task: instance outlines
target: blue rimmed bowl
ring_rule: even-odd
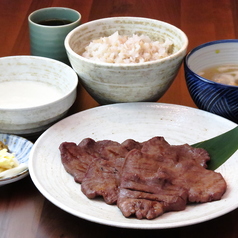
[[[238,86],[234,86],[218,83],[204,78],[198,75],[198,73],[206,68],[212,67],[225,64],[238,64],[238,40],[232,39],[222,40],[209,42],[201,45],[195,48],[188,53],[184,60],[184,65],[185,77],[188,89],[191,96],[193,100],[197,107],[201,109],[224,117],[238,123]]]
[[[29,174],[28,167],[28,165],[29,155],[32,148],[33,144],[32,142],[22,137],[14,135],[6,134],[0,134],[0,141],[1,141],[6,145],[7,145],[10,152],[15,154],[15,156],[20,165],[22,163],[23,163],[27,165],[27,168],[20,172],[10,177],[5,178],[1,179],[0,177],[0,186],[17,181],[25,177]]]

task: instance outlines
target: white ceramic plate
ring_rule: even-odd
[[[226,119],[204,111],[192,108],[177,105],[154,103],[127,103],[123,104],[115,104],[99,107],[81,112],[64,119],[51,127],[36,141],[30,154],[29,169],[31,177],[36,186],[43,195],[54,204],[64,210],[74,215],[94,222],[118,227],[144,229],[154,229],[178,227],[197,223],[212,219],[227,213],[238,207],[238,175],[237,171],[238,163],[238,151],[224,164],[217,170],[222,173],[228,185],[227,191],[221,200],[209,203],[190,205],[183,211],[166,213],[154,220],[140,220],[133,218],[125,218],[120,211],[115,205],[107,205],[101,199],[94,200],[90,200],[84,196],[81,191],[80,185],[74,182],[73,178],[64,169],[60,158],[59,145],[65,141],[77,143],[88,136],[96,140],[110,139],[120,142],[130,138],[140,141],[144,141],[154,136],[164,136],[167,141],[172,144],[182,144],[187,143],[192,144],[210,138],[234,128],[236,124]]]
[[[30,151],[33,145],[33,143],[22,137],[14,135],[6,134],[0,134],[0,141],[1,141],[8,146],[10,152],[15,154],[15,156],[19,163],[23,163],[28,164],[29,157]],[[0,186],[15,182],[25,177],[29,174],[28,168],[13,176],[8,178],[0,179]]]

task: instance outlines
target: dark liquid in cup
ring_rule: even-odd
[[[62,19],[48,19],[38,22],[38,24],[48,26],[57,26],[64,25],[72,23],[73,22],[68,20]]]

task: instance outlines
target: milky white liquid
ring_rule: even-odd
[[[49,84],[37,81],[30,81],[24,80],[26,81],[6,81],[0,83],[0,108],[22,108],[29,107],[38,106],[52,102],[58,99],[62,96],[62,92],[60,90]]]

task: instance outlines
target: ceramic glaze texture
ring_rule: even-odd
[[[61,92],[60,97],[50,102],[47,102],[41,105],[35,106],[30,106],[26,105],[25,107],[17,108],[7,108],[0,105],[0,131],[4,133],[28,135],[40,132],[46,129],[55,122],[63,117],[76,99],[76,89],[78,81],[76,73],[68,66],[58,61],[42,57],[32,56],[12,56],[10,57],[4,57],[0,59],[0,82],[13,81],[11,82],[25,80],[41,82],[54,88],[55,88]]]
[[[206,79],[202,77],[197,74],[203,69],[219,65],[230,64],[238,64],[238,40],[223,40],[219,41],[215,41],[207,43],[197,47],[190,52],[186,57],[184,63],[185,75],[188,88],[191,96],[197,106],[201,109],[211,112],[229,119],[237,123],[238,123],[238,87],[217,83]]]
[[[227,191],[222,199],[218,201],[198,204],[191,204],[183,211],[167,213],[153,220],[129,218],[125,218],[121,213],[116,205],[109,205],[105,204],[99,199],[88,199],[82,192],[80,188],[81,185],[75,182],[71,175],[62,168],[62,164],[59,158],[59,150],[57,146],[64,141],[70,141],[78,143],[86,137],[90,137],[97,141],[107,139],[121,143],[129,138],[142,142],[159,135],[163,135],[170,144],[176,145],[180,145],[185,143],[192,144],[209,139],[234,128],[236,124],[226,119],[204,111],[178,105],[155,103],[123,103],[97,107],[77,113],[57,123],[47,130],[37,141],[32,150],[29,162],[29,169],[31,178],[38,189],[47,199],[60,208],[75,216],[94,222],[117,227],[133,229],[159,229],[181,227],[206,221],[224,214],[238,207],[238,188],[237,184],[238,176],[237,170],[238,164],[238,151],[225,163],[216,171],[221,173],[229,184]],[[144,237],[161,237],[154,235],[144,235]],[[52,167],[54,170],[54,176],[52,176]]]
[[[172,83],[176,76],[186,52],[188,41],[186,35],[179,29],[167,23],[151,19],[131,17],[112,17],[98,20],[86,23],[72,30],[67,36],[65,41],[65,45],[68,56],[72,66],[79,76],[82,84],[95,100],[102,104],[122,102],[153,101],[157,101],[166,91]],[[104,36],[109,36],[117,31],[122,35],[143,34],[149,36],[152,40],[156,40],[168,38],[174,42],[174,50],[173,54],[160,60],[142,63],[125,64],[111,63],[102,63],[87,59],[81,56],[85,48],[93,39],[97,39]]]

